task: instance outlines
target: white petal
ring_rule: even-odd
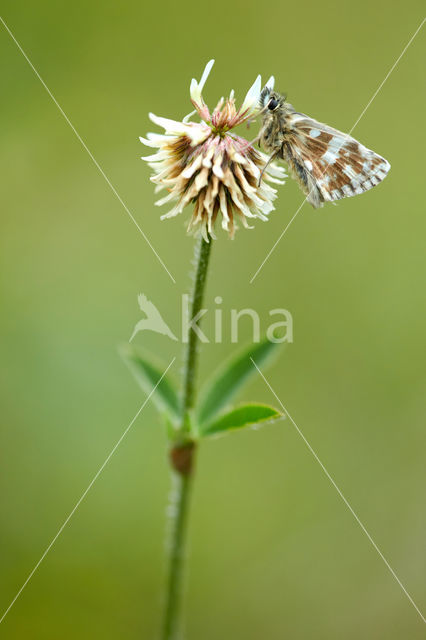
[[[158,162],[167,158],[169,154],[163,151],[160,151],[155,154],[147,156],[142,156],[141,159],[148,162]]]
[[[268,181],[273,183],[276,184],[284,185],[285,184],[285,180],[283,180],[271,177],[272,176],[268,173],[266,177],[268,180]]]
[[[181,174],[183,178],[188,179],[190,179],[193,175],[202,165],[203,158],[202,154],[199,154],[192,162],[192,163],[183,170]]]
[[[165,168],[169,169],[169,163],[165,161],[158,161],[154,162],[148,162],[147,165],[158,173],[162,172]]]
[[[200,105],[202,102],[201,94],[207,79],[214,64],[214,58],[207,63],[207,64],[202,75],[201,79],[199,83],[194,79],[192,79],[190,87],[190,94],[191,100]]]
[[[166,183],[166,180],[169,173],[169,168],[167,168],[160,172],[157,172],[157,175],[153,175],[150,177],[150,181],[154,183],[158,183],[162,182]],[[155,170],[156,169],[158,168],[150,166]]]
[[[206,227],[203,223],[200,230],[204,240],[208,243],[210,242]]]
[[[147,133],[147,138],[150,142],[151,147],[153,142],[154,143],[158,146],[160,146],[165,142],[172,140],[173,136],[172,136],[161,134],[150,132]]]
[[[247,110],[250,110],[253,106],[257,106],[257,105],[261,91],[261,77],[262,76],[258,75],[255,81],[248,91],[240,110],[241,114]]]
[[[257,165],[252,161],[250,160],[248,160],[248,168],[251,173],[254,177],[258,178],[260,177],[261,171]]]
[[[157,206],[161,206],[166,203],[176,198],[177,197],[175,193],[173,191],[166,196],[162,198],[154,203]]]
[[[159,126],[164,128],[166,132],[174,134],[187,134],[188,125],[184,123],[175,121],[167,118],[159,117],[152,113],[149,113],[150,120]]]
[[[155,148],[160,146],[160,143],[153,140],[146,139],[140,136],[139,138],[143,145],[151,147]]]
[[[192,126],[187,125],[187,129],[186,134],[191,140],[191,146],[195,146],[206,140],[212,133],[210,128],[202,124],[196,124],[192,123]]]
[[[241,217],[240,215],[240,219],[244,227],[244,228],[249,229],[253,229],[254,227],[248,224],[248,223],[243,214]]]
[[[190,96],[192,101],[196,104],[201,104],[201,91],[199,91],[198,83],[194,78],[191,80],[190,89]]]
[[[266,214],[266,215],[272,211],[273,209],[274,211],[274,207],[270,201],[266,201],[262,206],[261,209],[262,213]]]
[[[227,229],[228,229],[228,225],[229,219],[227,208],[226,194],[224,189],[222,186],[219,193],[220,209],[222,213],[223,218],[222,223],[222,228]]]
[[[189,113],[184,117],[182,121],[183,123],[187,123],[188,122],[190,117],[191,117],[198,112],[195,110],[193,110],[193,111]]]
[[[203,160],[203,167],[211,168],[212,166],[212,160],[215,150],[215,146],[211,145],[204,157]]]
[[[199,191],[206,186],[207,186],[208,182],[209,174],[209,170],[208,168],[204,168],[196,175],[194,183],[197,190],[198,191]]]
[[[213,66],[215,61],[214,59],[211,59],[207,64],[205,68],[201,79],[199,84],[199,88],[202,92],[202,90]]]
[[[233,157],[233,160],[238,163],[241,164],[247,164],[246,158],[243,156],[238,152],[236,152]]]
[[[271,76],[267,82],[265,86],[267,88],[271,91],[273,90],[275,82],[275,80],[274,76]]]
[[[178,203],[174,208],[167,213],[161,216],[160,219],[162,220],[177,216],[177,215],[181,213],[182,209],[181,207],[181,203]]]
[[[287,177],[287,175],[283,167],[280,166],[274,163],[269,163],[267,170],[266,168],[267,173],[268,173],[274,177],[281,179],[283,179]]]
[[[219,154],[214,162],[213,168],[213,172],[219,179],[223,179],[224,175],[224,173],[221,166],[223,160],[221,155]]]

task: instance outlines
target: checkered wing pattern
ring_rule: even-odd
[[[389,162],[348,135],[299,113],[292,113],[288,119],[288,133],[286,137],[286,157],[295,177],[299,182],[309,201],[314,207],[319,207],[326,201],[333,201],[363,193],[380,183],[386,176],[390,168]]]

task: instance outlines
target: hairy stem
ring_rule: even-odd
[[[195,384],[197,369],[197,358],[198,352],[197,335],[190,326],[185,356],[183,399],[183,428],[186,429],[189,418],[189,413],[194,406],[195,398]],[[195,251],[196,270],[191,303],[191,314],[190,319],[195,318],[202,308],[203,299],[212,241],[206,242],[201,236]]]
[[[170,543],[169,570],[163,626],[162,640],[175,640],[178,636],[182,594],[182,585],[185,555],[185,546],[191,485],[193,476],[193,464],[197,447],[190,437],[190,414],[195,402],[197,364],[198,356],[197,336],[189,324],[184,363],[182,410],[182,419],[178,437],[170,452],[170,460],[172,467],[174,486],[170,508],[170,514],[172,527]],[[196,270],[191,302],[191,320],[201,311],[206,281],[211,246],[211,242],[206,242],[201,236],[195,249]]]

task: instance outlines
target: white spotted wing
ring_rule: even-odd
[[[315,207],[319,207],[326,201],[333,201],[363,193],[380,183],[386,176],[390,168],[389,162],[348,135],[324,124],[318,122],[301,113],[293,112],[288,118],[288,131],[286,137],[286,159],[295,177],[299,182],[310,203]]]

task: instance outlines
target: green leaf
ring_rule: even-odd
[[[259,367],[273,354],[282,343],[276,343],[265,339],[258,344],[252,345],[239,353],[217,370],[210,381],[207,382],[201,393],[198,414],[198,421],[200,425],[210,421],[222,410],[249,379],[254,376],[259,375],[251,360],[252,357]]]
[[[205,437],[224,434],[226,432],[246,427],[276,419],[282,416],[281,412],[274,408],[263,404],[248,404],[234,409],[218,418],[212,422],[204,426],[200,430],[201,437]]]
[[[180,419],[180,403],[178,395],[167,376],[162,377],[166,368],[152,363],[150,354],[149,357],[139,349],[129,344],[121,347],[120,352],[124,360],[131,370],[140,386],[148,394],[151,392],[161,378],[161,380],[152,396],[152,400],[158,410],[162,413],[166,412],[173,422]]]

